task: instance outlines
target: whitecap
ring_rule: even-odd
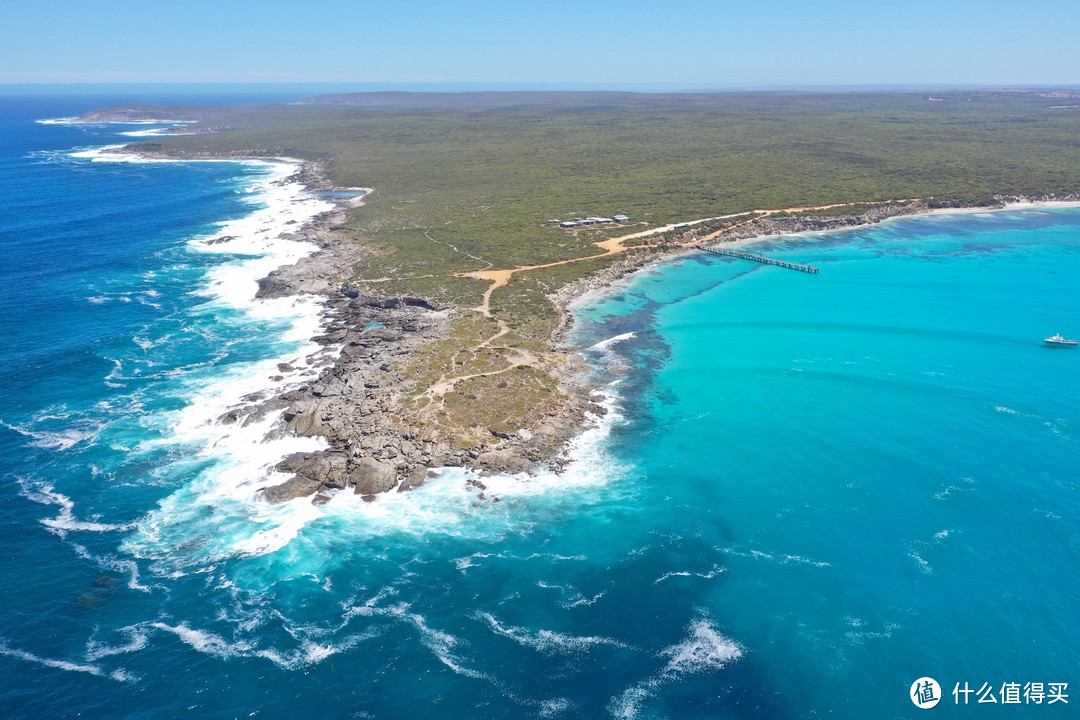
[[[625,340],[634,338],[637,334],[634,332],[626,332],[598,342],[587,349],[592,350],[608,350],[612,345]]]
[[[183,643],[199,652],[225,658],[248,654],[252,649],[250,644],[245,641],[231,643],[220,636],[208,631],[193,628],[185,623],[170,625],[160,622],[153,622],[150,627],[176,635]]]
[[[658,584],[673,577],[690,577],[692,573],[684,571],[678,571],[676,572],[670,572],[666,573],[658,579],[654,580],[654,584]]]
[[[378,607],[379,603],[386,598],[394,596],[399,592],[397,588],[392,585],[383,588],[377,593],[366,601],[361,605],[354,605],[355,598],[352,598],[343,605],[345,611],[342,617],[341,623],[338,627],[338,631],[344,629],[351,621],[354,617],[369,617],[384,611]]]
[[[46,422],[52,420],[69,420],[71,417],[71,413],[64,404],[49,407],[42,410],[34,416],[34,422]]]
[[[868,640],[887,639],[891,638],[894,632],[901,627],[898,623],[886,623],[881,630],[867,630],[868,623],[860,618],[847,617],[843,620],[851,629],[845,632],[845,637],[849,640],[851,644],[863,644]]]
[[[20,479],[20,494],[32,501],[44,505],[60,506],[60,512],[55,518],[40,519],[41,523],[63,537],[68,531],[106,532],[127,530],[131,528],[132,524],[103,523],[95,521],[83,521],[76,518],[74,514],[74,501],[65,495],[56,491],[52,485],[32,485]]]
[[[766,552],[754,549],[747,551],[742,551],[736,548],[716,548],[720,551],[728,555],[739,557],[772,561],[782,564],[789,565],[803,565],[821,568],[828,568],[832,565],[825,561],[816,560],[799,555],[793,554],[784,554],[779,556]]]
[[[467,569],[478,566],[478,563],[474,562],[476,560],[492,557],[497,555],[490,553],[473,553],[473,554],[465,557],[459,558],[455,560],[455,567],[464,574]]]
[[[140,651],[148,645],[148,636],[138,628],[130,627],[122,630],[129,638],[128,642],[123,645],[111,646],[91,640],[88,644],[85,656],[88,661],[93,661],[105,657],[121,654],[125,654]]]
[[[674,571],[668,572],[655,580],[653,584],[658,584],[674,577],[695,577],[703,579],[712,579],[725,572],[724,568],[718,565],[714,565],[710,571],[704,573],[700,572],[678,571]]]
[[[743,650],[737,643],[721,634],[708,620],[700,619],[692,623],[689,629],[689,637],[680,643],[665,649],[660,655],[670,658],[662,673],[677,675],[717,670],[742,656]]]
[[[556,589],[563,595],[559,605],[565,609],[570,609],[581,606],[589,606],[593,605],[601,599],[606,593],[602,591],[588,599],[581,591],[571,586],[555,585],[549,584],[541,580],[536,583],[538,587],[549,589]]]
[[[827,568],[832,566],[829,562],[813,560],[799,555],[785,554],[782,561],[786,563],[808,565],[821,568]]]
[[[80,672],[102,677],[109,677],[118,681],[127,681],[132,677],[122,671],[115,671],[107,674],[100,666],[86,663],[80,663],[64,660],[42,657],[32,653],[10,647],[5,640],[0,639],[0,655],[11,657],[46,667],[72,672]]]
[[[629,687],[619,696],[611,700],[608,706],[608,710],[613,717],[631,720],[638,717],[642,707],[656,688],[647,682]]]
[[[625,644],[615,639],[595,636],[575,636],[547,630],[531,630],[520,627],[504,625],[489,612],[477,613],[477,617],[486,621],[491,627],[492,631],[501,636],[511,639],[519,644],[546,655],[574,655],[589,652],[593,647],[605,645],[626,648]]]
[[[483,673],[465,666],[464,661],[453,653],[453,649],[461,642],[458,638],[448,633],[431,628],[427,623],[425,618],[417,613],[409,612],[410,606],[406,604],[401,604],[387,609],[390,614],[408,621],[419,633],[422,644],[432,652],[438,660],[458,674],[475,679],[482,679],[493,682],[489,676]]]
[[[267,659],[284,669],[291,670],[306,666],[315,665],[338,652],[335,647],[305,641],[295,651],[283,653],[273,649],[255,651],[254,656]]]
[[[745,651],[738,643],[723,635],[707,619],[701,618],[692,622],[687,629],[688,636],[681,642],[663,649],[658,655],[662,658],[667,658],[667,663],[654,675],[629,687],[609,702],[608,711],[616,718],[637,718],[647,701],[664,686],[678,681],[684,676],[716,672],[741,658]]]
[[[71,427],[56,431],[34,430],[29,428],[11,424],[0,419],[0,425],[29,439],[29,444],[34,447],[59,450],[67,450],[79,444],[93,439],[97,436],[98,428],[91,429],[85,428],[75,428]]]
[[[148,593],[152,590],[139,582],[140,576],[136,561],[105,556],[94,555],[85,546],[75,543],[71,544],[77,555],[96,564],[103,569],[115,572],[128,574],[129,579],[127,585],[129,589]]]
[[[928,561],[922,557],[919,553],[913,550],[908,553],[909,558],[913,561],[921,573],[928,575],[933,574],[933,570]]]
[[[538,558],[551,561],[583,561],[589,558],[585,555],[563,555],[552,553],[532,553],[524,558],[524,560],[530,560]]]
[[[567,698],[562,697],[541,701],[537,705],[537,713],[539,718],[554,718],[566,713],[575,708],[573,703]]]

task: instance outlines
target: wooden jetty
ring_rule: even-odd
[[[766,257],[732,250],[708,247],[700,248],[717,254],[749,260],[764,264],[776,266],[811,274],[819,274],[819,269],[813,266],[787,262]]]

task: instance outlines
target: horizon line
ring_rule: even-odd
[[[447,93],[529,91],[588,91],[601,92],[607,90],[647,94],[658,93],[702,94],[732,92],[882,91],[957,90],[1079,90],[1080,83],[959,83],[947,82],[817,83],[733,84],[711,85],[690,83],[624,82],[492,81],[291,81],[263,80],[239,81],[112,81],[0,82],[0,92],[23,90],[96,88],[135,89],[166,88],[170,89],[193,88],[217,89],[256,88],[295,88],[312,87],[335,88],[339,94],[386,91],[419,92],[441,88]]]

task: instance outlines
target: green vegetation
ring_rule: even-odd
[[[932,102],[918,94],[781,94],[649,95],[590,93],[435,95],[379,94],[335,99],[366,104],[322,104],[236,109],[192,128],[229,130],[154,140],[146,149],[188,154],[292,156],[324,162],[331,180],[342,187],[374,187],[364,206],[350,212],[346,231],[382,252],[358,268],[354,282],[371,295],[416,295],[442,307],[477,308],[490,283],[454,274],[541,264],[598,254],[594,242],[671,223],[749,211],[920,198],[939,206],[982,204],[996,196],[1063,194],[1080,192],[1080,111],[1034,93],[957,91]],[[617,259],[608,257],[521,273],[491,295],[492,320],[463,310],[457,314],[452,334],[411,360],[405,370],[420,392],[433,381],[497,369],[512,348],[544,353],[559,316],[544,295]],[[445,421],[466,428],[505,401],[545,408],[555,385],[517,369],[460,383],[446,398]],[[629,215],[631,224],[563,230],[557,220],[617,213]],[[480,352],[474,349],[497,332],[501,320],[510,330]],[[870,204],[817,213],[860,213]],[[510,412],[500,423],[524,422],[525,414]],[[720,229],[734,220],[703,225],[698,230]]]
[[[425,346],[404,365],[398,368],[406,378],[415,382],[413,393],[417,397],[442,377],[455,377],[493,371],[508,366],[501,359],[495,348],[473,350],[499,331],[497,322],[479,313],[459,313],[446,336]]]
[[[561,399],[555,381],[545,373],[533,367],[519,366],[501,374],[477,377],[460,383],[455,390],[445,396],[445,420],[450,427],[457,428],[460,445],[467,447],[477,441],[490,438],[492,430],[509,434],[523,427],[536,426],[546,412],[555,411]]]

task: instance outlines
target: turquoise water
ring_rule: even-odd
[[[1067,682],[1076,675],[1076,566],[1080,543],[1077,526],[1079,357],[1072,351],[1044,347],[1043,336],[1080,333],[1080,216],[1075,209],[911,218],[876,227],[753,245],[755,252],[821,267],[817,277],[701,254],[639,274],[622,293],[582,311],[594,324],[636,334],[615,346],[627,365],[629,426],[619,429],[620,456],[636,467],[654,521],[652,532],[708,545],[678,581],[721,618],[726,633],[747,647],[742,665],[753,666],[780,706],[799,716],[828,711],[843,717],[907,715],[906,689],[917,677],[934,676],[950,695],[956,683]]]
[[[305,441],[262,442],[263,427],[238,428],[215,420],[249,395],[303,384],[321,309],[316,301],[253,302],[254,279],[305,250],[278,238],[320,201],[283,182],[282,169],[258,164],[104,162],[93,148],[124,141],[131,127],[35,124],[109,103],[36,100],[0,104],[0,166],[3,303],[0,414],[0,544],[6,577],[0,588],[0,716],[7,718],[605,718],[915,717],[908,691],[916,677],[934,676],[946,697],[935,713],[981,716],[1064,717],[1075,704],[955,707],[954,684],[1077,683],[1077,449],[1080,351],[1044,348],[1047,335],[1080,336],[1080,212],[1064,208],[931,217],[753,246],[762,253],[823,268],[815,277],[701,253],[658,265],[577,306],[574,338],[594,365],[609,415],[575,441],[566,473],[483,478],[484,496],[454,469],[415,492],[268,507],[255,499],[277,459]],[[283,360],[302,370],[280,376]]]

